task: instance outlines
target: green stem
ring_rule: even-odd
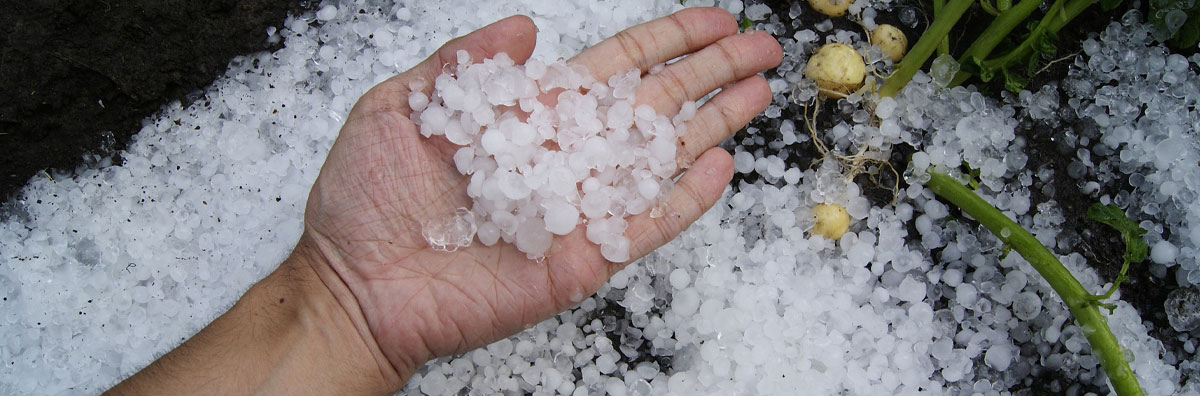
[[[948,37],[943,37],[941,41],[938,44],[937,48],[937,52],[939,55],[948,54],[949,52],[949,41]],[[938,15],[940,15],[945,5],[945,0],[933,0],[933,5],[935,20]]]
[[[1062,14],[1057,18],[1051,21],[1051,24],[1049,30],[1053,32],[1057,32],[1072,20],[1093,4],[1097,3],[1097,0],[1072,0],[1064,9]]]
[[[997,16],[1001,13],[987,0],[980,0],[980,5],[983,10],[989,14],[993,16]]]
[[[1111,297],[1122,283],[1128,279],[1126,273],[1130,265],[1130,261],[1124,259],[1120,272],[1109,289],[1105,293],[1091,296],[1092,300],[1097,302],[1111,298]],[[1110,314],[1112,310],[1110,307]]]
[[[994,48],[1001,43],[1006,36],[1023,22],[1044,0],[1021,0],[1017,5],[1001,13],[966,51],[962,55],[959,59],[960,64],[972,58],[976,58],[980,60],[986,59]],[[969,73],[959,71],[951,82],[951,86],[961,85],[964,81],[970,77]]]
[[[892,75],[888,77],[878,93],[882,97],[888,97],[895,96],[906,85],[934,51],[939,44],[948,34],[951,29],[975,0],[950,0],[943,9],[942,13],[937,15],[934,21],[908,53],[897,66]]]
[[[1032,54],[1034,43],[1042,38],[1051,23],[1057,16],[1064,4],[1064,0],[1055,0],[1045,15],[1028,37],[1015,49],[1004,55],[998,58],[985,61],[983,64],[989,67],[1005,67],[1026,58]]]
[[[1099,360],[1117,394],[1121,396],[1139,396],[1144,394],[1122,351],[1121,347],[1112,333],[1104,317],[1093,302],[1092,296],[1058,260],[1054,254],[1045,247],[1029,232],[954,179],[947,175],[930,171],[930,179],[924,184],[936,194],[957,206],[987,228],[1003,242],[1017,251],[1044,277],[1065,303],[1078,322],[1092,348],[1093,353]]]
[[[1028,58],[1033,53],[1036,40],[1040,40],[1043,34],[1050,33],[1056,33],[1064,26],[1098,0],[1070,0],[1066,6],[1062,5],[1063,0],[1056,0],[1048,12],[1028,38],[1021,43],[1018,48],[998,58],[983,62],[982,67],[995,68],[1004,68]]]

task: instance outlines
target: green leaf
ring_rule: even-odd
[[[1126,216],[1125,212],[1114,205],[1103,205],[1096,203],[1088,208],[1087,217],[1111,226],[1121,233],[1126,247],[1123,257],[1123,262],[1119,273],[1111,286],[1104,294],[1094,295],[1089,298],[1094,303],[1111,311],[1115,308],[1108,304],[1099,302],[1110,298],[1121,284],[1129,279],[1126,274],[1131,263],[1139,263],[1145,260],[1148,249],[1147,245],[1141,236],[1147,232]]]
[[[986,67],[984,67],[979,70],[978,77],[984,82],[990,82],[995,76],[995,69]]]
[[[1039,62],[1039,56],[1030,56],[1027,60],[1026,70],[1025,74],[1031,76],[1035,74],[1038,68]]]
[[[1141,236],[1147,232],[1136,223],[1127,217],[1123,211],[1114,205],[1102,205],[1098,203],[1088,207],[1087,216],[1091,219],[1109,225],[1121,233],[1126,247],[1123,259],[1129,263],[1140,263],[1145,259],[1148,249],[1146,242]]]
[[[1184,12],[1185,20],[1176,22],[1181,24],[1171,37],[1166,38],[1166,43],[1178,50],[1193,49],[1200,40],[1200,2],[1192,0],[1151,0],[1150,5],[1150,11],[1147,15],[1147,21],[1158,29],[1167,29],[1166,17],[1173,14],[1178,16],[1178,12]]]
[[[740,22],[739,29],[740,31],[744,31],[751,28],[753,23],[752,22],[749,18],[745,17],[743,17]]]
[[[1121,4],[1121,0],[1100,0],[1100,4],[1103,11],[1109,11],[1115,8]]]
[[[979,75],[982,69],[983,60],[976,56],[971,56],[963,60],[960,64],[960,71],[965,73]]]
[[[1180,49],[1196,47],[1199,42],[1200,44],[1200,23],[1193,24],[1186,24],[1180,30],[1176,37],[1168,43],[1175,48]]]
[[[1173,39],[1168,43],[1177,49],[1194,48],[1200,41],[1200,1],[1196,1],[1191,9],[1187,13],[1187,18],[1184,24],[1180,28]]]
[[[1043,32],[1043,37],[1049,39],[1051,43],[1056,42],[1057,42],[1059,38],[1057,32],[1052,30],[1047,30]]]
[[[1057,50],[1053,37],[1049,37],[1052,35],[1047,34],[1043,35],[1036,40],[1034,48],[1036,52],[1044,54],[1054,54]]]
[[[1006,69],[1003,72],[1005,88],[1007,90],[1014,93],[1018,93],[1028,85],[1029,81],[1021,76]]]

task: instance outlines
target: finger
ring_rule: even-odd
[[[353,112],[394,111],[408,112],[407,101],[410,83],[417,81],[425,81],[424,91],[427,95],[431,91],[433,82],[443,71],[445,66],[452,68],[457,65],[457,51],[466,50],[474,63],[492,57],[499,53],[505,53],[518,64],[525,62],[532,54],[536,41],[537,28],[529,17],[521,15],[514,15],[491,24],[463,36],[450,40],[422,62],[407,71],[396,75],[372,88],[363,98],[373,97],[373,101],[360,99]]]
[[[747,124],[757,115],[764,111],[771,102],[772,96],[767,81],[762,76],[753,75],[725,88],[698,109],[695,118],[686,123],[686,131],[680,142],[676,157],[683,163],[689,162],[699,154],[720,143]]]
[[[457,66],[457,51],[466,50],[474,63],[493,57],[499,53],[505,53],[518,64],[524,63],[531,55],[535,47],[537,27],[529,17],[522,15],[514,15],[486,26],[464,36],[456,38],[446,43],[428,58],[409,71],[418,74],[411,77],[422,78],[431,83],[442,73],[447,64],[451,67]]]
[[[782,61],[782,49],[776,40],[765,32],[749,31],[745,33],[726,37],[668,66],[661,71],[644,77],[636,92],[637,102],[649,104],[660,114],[675,114],[684,102],[697,100],[718,88],[740,80],[777,66]]]
[[[720,8],[705,7],[703,8],[689,8],[661,18],[626,29],[573,57],[570,62],[585,65],[598,80],[606,81],[609,76],[635,67],[645,72],[652,66],[701,49],[722,38],[737,33],[739,25],[730,13]]]
[[[647,212],[631,218],[626,234],[630,239],[630,253],[633,258],[640,258],[671,240],[695,221],[718,200],[733,176],[733,160],[729,153],[720,148],[713,148],[704,152],[676,183],[670,194],[664,214],[660,217],[652,218]],[[624,264],[614,265],[613,272],[619,270]]]

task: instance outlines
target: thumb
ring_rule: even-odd
[[[630,240],[630,257],[636,260],[672,240],[711,208],[721,196],[733,176],[733,160],[729,153],[720,147],[711,147],[700,155],[692,165],[676,182],[668,197],[664,214],[656,219],[647,212],[631,218],[626,233]],[[610,275],[632,261],[614,264],[610,270]]]
[[[433,81],[448,67],[452,68],[457,65],[457,52],[461,50],[467,51],[473,61],[494,57],[498,53],[505,53],[518,64],[524,63],[531,55],[535,47],[537,28],[529,17],[522,15],[514,15],[488,25],[463,36],[450,40],[422,62],[407,71],[396,75],[372,88],[363,98],[374,97],[370,100],[360,99],[353,112],[368,113],[379,111],[401,111],[407,114],[408,108],[407,102],[410,82],[425,81],[424,92],[428,94],[432,88]]]

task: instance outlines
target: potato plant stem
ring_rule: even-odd
[[[1142,390],[1105,318],[1100,312],[1090,294],[1066,268],[1060,263],[1055,255],[1026,230],[953,178],[941,173],[929,171],[930,179],[924,184],[937,195],[950,202],[978,221],[1008,246],[1012,247],[1034,267],[1048,282],[1066,304],[1078,322],[1107,375],[1116,393],[1121,396],[1144,395]]]
[[[1002,12],[979,37],[976,41],[972,43],[959,59],[959,63],[963,63],[973,57],[983,61],[991,52],[1012,30],[1020,25],[1044,0],[1021,0],[1017,5]],[[961,85],[971,75],[960,70],[951,82],[951,86]]]
[[[941,10],[927,30],[923,33],[918,41],[896,67],[892,75],[888,77],[879,92],[880,97],[891,97],[896,95],[911,79],[946,37],[951,29],[975,0],[949,0]]]
[[[1056,0],[1047,13],[1029,36],[1017,48],[998,58],[984,61],[982,67],[1001,69],[1026,59],[1033,54],[1037,40],[1041,40],[1043,35],[1056,33],[1088,7],[1097,2],[1097,0],[1067,0],[1065,7],[1063,4],[1065,0]]]
[[[936,49],[939,55],[945,54],[949,54],[949,42],[948,37],[943,37],[939,43]],[[937,15],[940,15],[942,12],[942,8],[944,8],[946,0],[933,0],[933,5],[935,20]]]

